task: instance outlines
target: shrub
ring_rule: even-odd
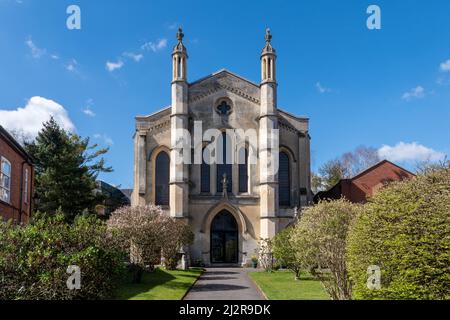
[[[350,274],[354,284],[354,296],[358,299],[450,299],[450,279],[450,168],[440,170],[431,170],[413,180],[394,183],[382,189],[365,205],[363,214],[359,217],[351,229],[348,241],[348,262]],[[367,270],[370,265],[378,265],[381,270],[381,290],[370,290],[367,286],[368,277]]]
[[[181,248],[192,243],[194,238],[194,235],[190,227],[183,222],[183,221],[170,218],[166,218],[164,229],[161,233],[162,239],[161,247],[162,249],[162,255],[164,258],[164,265],[168,270],[172,270],[176,269],[179,260],[181,256],[180,251]]]
[[[120,281],[123,269],[123,255],[114,244],[112,238],[107,236],[106,225],[94,217],[77,217],[72,225],[64,222],[64,215],[60,212],[54,216],[45,216],[38,214],[28,226],[15,226],[9,223],[0,223],[0,299],[65,299],[103,299],[113,297],[116,286]],[[65,272],[70,265],[75,265],[81,268],[81,290],[69,290],[66,283],[70,275]]]
[[[285,266],[289,269],[294,272],[295,276],[295,280],[298,280],[300,278],[300,274],[305,265],[303,259],[300,259],[299,255],[302,252],[298,252],[297,247],[293,240],[292,236],[294,232],[294,227],[290,226],[292,227],[288,227],[276,235],[273,240],[273,255],[277,260],[276,265],[278,269],[281,266]]]
[[[356,216],[359,210],[359,205],[352,204],[345,200],[341,199],[333,201],[323,201],[315,206],[306,209],[294,229],[292,237],[298,255],[299,263],[310,268],[314,276],[322,282],[326,290],[333,300],[346,300],[351,299],[351,294],[352,290],[348,275],[346,263],[346,242],[349,226]],[[325,268],[328,272],[323,272]]]
[[[258,242],[258,246],[255,251],[258,255],[259,262],[261,267],[266,271],[268,272],[272,272],[274,268],[274,264],[273,247],[272,249],[273,244],[271,239],[262,239]]]
[[[129,252],[133,270],[135,271],[134,282],[140,282],[143,271],[147,268],[153,270],[154,266],[161,263],[161,256],[164,255],[166,268],[175,268],[179,260],[179,254],[182,246],[190,244],[193,239],[193,235],[189,227],[181,221],[176,220],[165,215],[162,210],[158,207],[151,205],[150,206],[134,207],[124,207],[119,209],[114,212],[108,222],[108,227],[111,231],[115,231],[117,235],[120,239],[124,249]]]

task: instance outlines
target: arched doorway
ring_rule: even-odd
[[[210,241],[211,245],[211,263],[238,263],[238,225],[233,215],[227,211],[223,210],[215,216],[211,224],[211,237]]]

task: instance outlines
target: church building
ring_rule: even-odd
[[[271,43],[272,37],[270,30],[266,30],[265,43],[260,57],[261,73],[261,83],[253,82],[227,70],[221,70],[193,82],[188,82],[188,54],[183,42],[184,33],[179,29],[177,36],[178,42],[174,47],[172,55],[173,73],[171,105],[153,114],[136,117],[134,177],[134,188],[132,196],[132,205],[136,206],[152,204],[158,205],[171,217],[184,220],[191,226],[195,236],[194,243],[185,251],[190,263],[203,262],[206,266],[217,265],[248,265],[257,248],[259,240],[270,238],[294,221],[301,208],[310,204],[312,200],[310,180],[310,148],[309,119],[283,111],[277,104],[276,52]],[[229,132],[238,129],[255,133],[251,140],[230,138]],[[300,110],[300,106],[291,106]]]

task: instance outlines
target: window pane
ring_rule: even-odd
[[[246,149],[241,149],[239,153],[239,182],[239,192],[243,193],[248,192],[248,153]]]
[[[203,161],[201,167],[201,192],[204,193],[209,193],[210,191],[210,165],[206,163],[205,159],[209,161],[209,153],[205,148],[204,150],[203,157],[204,155]]]
[[[290,170],[289,157],[285,152],[281,152],[279,156],[279,204],[283,206],[290,206]]]
[[[9,162],[5,159],[4,158],[2,159],[1,172],[9,176],[11,175],[11,166]]]
[[[169,190],[170,168],[170,159],[166,152],[162,152],[156,157],[155,169],[156,173],[155,182],[156,180],[155,193],[156,197],[155,202],[156,205],[160,205],[169,206]]]
[[[223,144],[218,143],[218,149],[222,145],[222,164],[217,164],[217,192],[223,192],[223,175],[226,174],[227,180],[227,190],[230,194],[232,191],[232,167],[231,160],[227,162],[227,157],[230,158],[231,156],[231,145],[229,137],[224,132],[222,135],[222,143]]]

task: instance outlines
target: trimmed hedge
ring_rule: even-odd
[[[363,213],[358,218],[349,233],[347,262],[353,284],[354,299],[450,299],[450,168],[439,171],[433,171],[409,181],[393,183],[379,191],[364,207]],[[378,265],[381,269],[381,290],[368,289],[367,285],[368,275],[367,270],[370,265]]]
[[[59,213],[55,216],[48,217],[38,214],[28,226],[15,226],[9,223],[0,222],[0,299],[43,299],[48,300],[59,299],[104,299],[113,297],[115,288],[124,272],[124,255],[113,242],[114,237],[108,236],[105,223],[100,221],[95,217],[77,217],[73,224],[66,224],[63,214]],[[70,265],[75,265],[81,268],[81,290],[69,290],[66,283],[70,275],[65,272]]]

